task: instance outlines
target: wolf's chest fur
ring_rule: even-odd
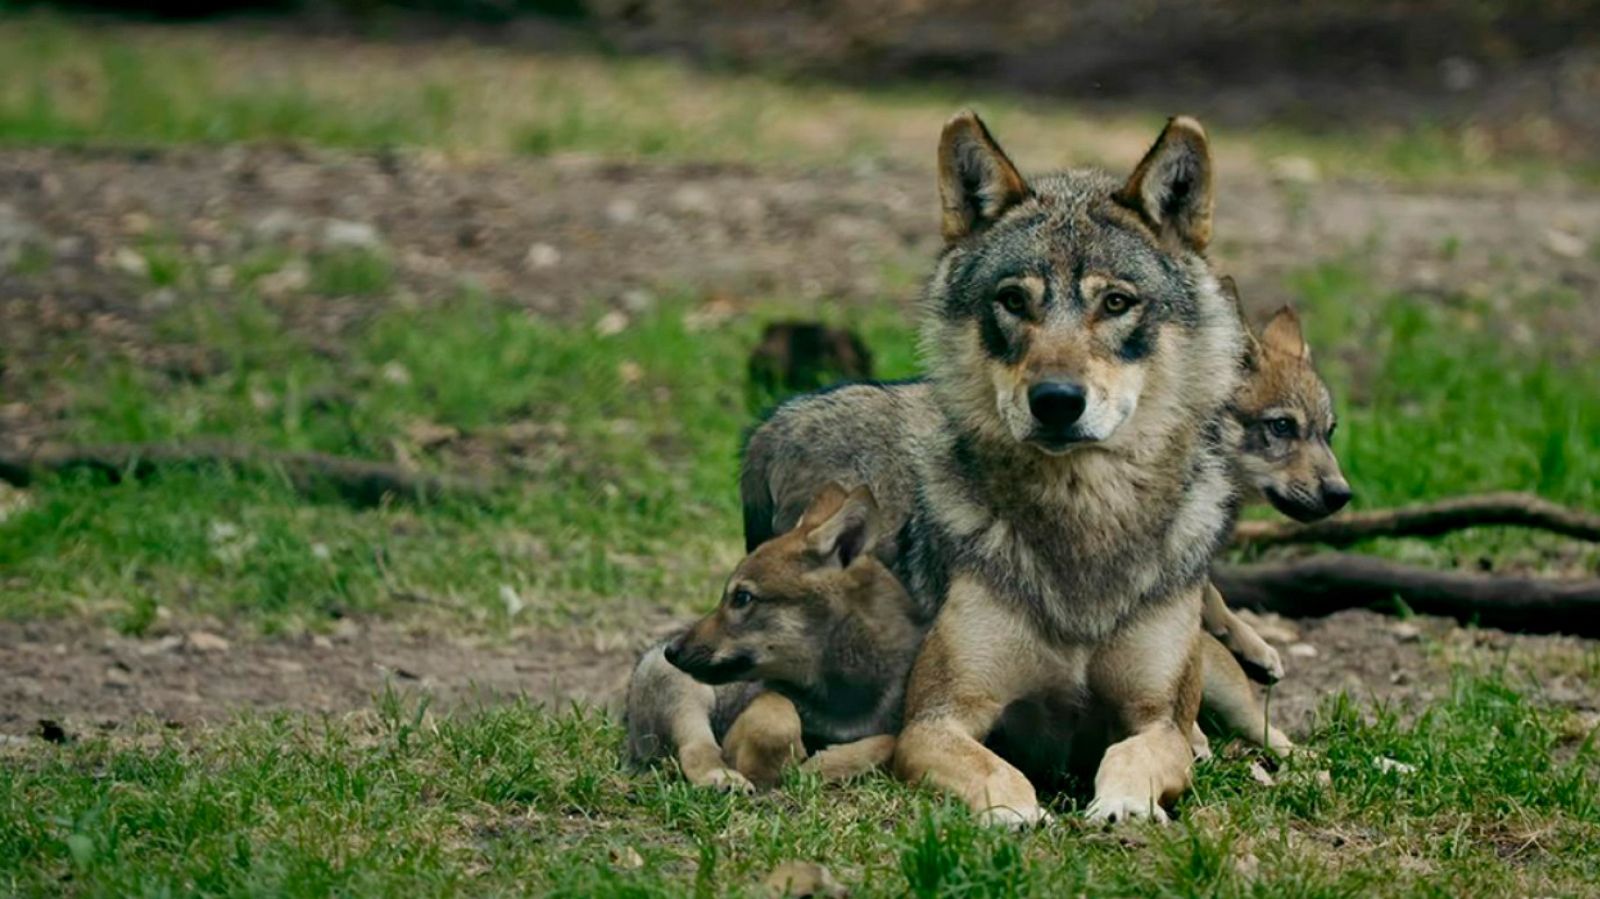
[[[924,460],[917,504],[902,541],[908,550],[901,571],[919,602],[938,605],[953,576],[964,573],[979,578],[996,598],[1024,609],[1034,626],[1059,644],[1101,641],[1143,605],[1160,602],[1204,578],[1210,558],[1232,523],[1231,470],[1223,452],[1204,443],[1194,452],[1173,454],[1171,465],[1151,466],[1095,450],[1060,460],[987,453],[954,437]]]

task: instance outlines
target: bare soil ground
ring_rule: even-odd
[[[72,736],[119,728],[135,718],[149,718],[174,726],[227,718],[244,711],[336,713],[367,707],[385,688],[427,692],[441,709],[520,695],[559,706],[574,700],[617,707],[633,660],[641,647],[670,631],[673,623],[663,620],[631,642],[525,631],[504,639],[454,637],[382,623],[346,621],[332,636],[261,640],[194,629],[133,638],[76,622],[0,623],[0,734],[39,735],[42,722],[54,722]],[[1271,716],[1292,734],[1304,733],[1319,703],[1340,690],[1369,705],[1387,705],[1410,717],[1448,694],[1453,666],[1505,666],[1547,702],[1570,710],[1590,727],[1600,724],[1600,699],[1590,686],[1598,643],[1567,637],[1530,636],[1463,628],[1443,619],[1418,619],[1405,623],[1368,611],[1352,611],[1300,622],[1268,617],[1262,629],[1287,656],[1290,673],[1270,694]]]
[[[75,334],[92,350],[116,347],[175,373],[206,365],[203,347],[167,345],[153,324],[169,298],[119,267],[118,250],[157,237],[176,241],[194,258],[231,258],[252,240],[315,244],[336,221],[370,224],[396,263],[396,286],[383,298],[303,304],[296,325],[338,354],[340,337],[380,302],[443,302],[469,281],[545,316],[570,320],[595,314],[595,301],[629,309],[681,288],[734,307],[752,296],[907,304],[937,245],[932,174],[892,168],[871,171],[757,171],[738,167],[600,163],[585,159],[469,164],[423,155],[364,156],[259,148],[149,152],[0,150],[0,222],[49,247],[53,265],[27,279],[0,273],[0,327],[8,357],[0,381],[0,440],[24,444],[58,435],[63,424],[30,354],[53,339]],[[79,732],[147,715],[179,724],[251,709],[341,710],[363,705],[386,681],[433,690],[445,703],[521,692],[541,699],[615,701],[635,651],[671,625],[652,621],[619,640],[532,632],[481,641],[375,622],[352,622],[328,638],[256,639],[215,625],[226,645],[181,627],[136,640],[76,621],[0,625],[0,733],[29,734],[51,719]],[[1247,303],[1259,310],[1279,302],[1284,272],[1359,254],[1380,283],[1438,298],[1512,296],[1559,284],[1582,296],[1600,287],[1600,194],[1577,188],[1489,188],[1418,193],[1375,184],[1321,180],[1302,172],[1224,171],[1220,185],[1218,267],[1239,277]],[[1398,633],[1391,618],[1353,611],[1304,623],[1279,643],[1310,646],[1290,654],[1291,676],[1273,693],[1274,716],[1294,733],[1321,699],[1335,690],[1416,710],[1446,688],[1452,663],[1508,661],[1551,700],[1593,717],[1600,701],[1575,686],[1595,657],[1595,644],[1567,638],[1513,636],[1424,619],[1419,634]],[[1507,339],[1540,342],[1554,355],[1591,363],[1600,331],[1600,304],[1551,304],[1530,316],[1507,307]],[[1359,364],[1363,334],[1332,351]]]

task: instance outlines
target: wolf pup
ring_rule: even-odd
[[[1248,499],[1268,501],[1279,512],[1304,523],[1336,514],[1353,496],[1329,443],[1336,426],[1329,388],[1314,368],[1298,317],[1292,307],[1283,306],[1268,321],[1259,338],[1247,330],[1244,380],[1233,398],[1232,416],[1241,433],[1236,478]],[[1202,626],[1228,648],[1254,679],[1273,684],[1285,673],[1279,654],[1250,627],[1227,608],[1218,590],[1208,583]],[[1233,279],[1224,277],[1220,282],[1244,315]]]
[[[882,518],[869,490],[827,485],[814,498],[794,529],[759,546],[740,563],[728,580],[720,606],[674,640],[646,652],[634,671],[627,697],[628,744],[634,761],[645,762],[673,753],[691,783],[735,789],[773,785],[787,766],[815,752],[803,765],[828,780],[887,764],[900,723],[905,677],[925,632],[906,589],[873,553],[883,533]]]

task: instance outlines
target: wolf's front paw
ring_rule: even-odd
[[[983,826],[1014,830],[1018,830],[1048,824],[1054,820],[1049,812],[1038,806],[1018,808],[995,806],[984,810],[978,814],[978,821]]]
[[[1086,812],[1087,818],[1093,823],[1114,824],[1140,818],[1147,818],[1164,825],[1169,819],[1164,809],[1149,797],[1123,796],[1125,797],[1098,797],[1092,801]]]
[[[694,786],[712,789],[728,793],[746,794],[754,792],[755,788],[752,782],[739,772],[730,768],[714,768],[691,780]]]

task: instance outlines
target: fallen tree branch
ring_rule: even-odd
[[[1398,597],[1413,611],[1506,630],[1533,633],[1561,633],[1600,638],[1600,579],[1555,580],[1422,569],[1361,555],[1329,553],[1285,563],[1241,566],[1219,566],[1213,571],[1212,580],[1231,605],[1297,617],[1323,616],[1343,609],[1380,606]]]
[[[1262,547],[1293,543],[1320,543],[1332,546],[1343,546],[1378,537],[1434,536],[1473,526],[1516,526],[1542,529],[1581,540],[1600,542],[1600,516],[1570,509],[1528,493],[1493,493],[1467,496],[1395,508],[1352,513],[1307,525],[1284,522],[1240,522],[1232,538],[1235,546]]]
[[[215,466],[236,470],[279,471],[300,494],[315,497],[332,494],[353,507],[370,508],[392,500],[434,501],[446,498],[484,503],[493,494],[490,485],[480,480],[455,476],[441,476],[406,470],[393,465],[311,452],[278,452],[220,442],[209,441],[174,445],[138,444],[81,447],[46,445],[24,453],[0,452],[0,479],[19,487],[26,487],[42,474],[87,470],[103,473],[114,483],[125,477],[144,480],[163,470]]]

